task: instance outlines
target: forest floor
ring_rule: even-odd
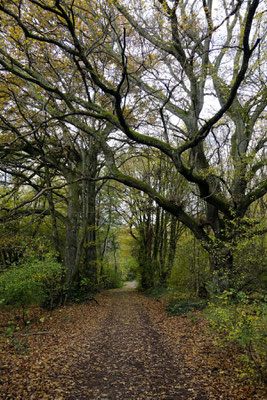
[[[97,296],[97,302],[69,306],[49,312],[32,307],[27,317],[29,321],[27,334],[18,317],[13,317],[11,309],[0,313],[0,400],[7,400],[129,400],[184,400],[262,400],[266,399],[263,386],[252,383],[240,373],[240,367],[236,350],[218,348],[212,341],[207,330],[207,323],[199,311],[193,318],[173,317],[166,313],[164,305],[160,302],[146,297],[129,286],[124,288],[103,292]],[[16,321],[17,328],[9,323],[9,327],[15,331],[11,334],[7,327],[9,320]],[[9,332],[10,336],[6,338],[4,334]]]

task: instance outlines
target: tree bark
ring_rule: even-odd
[[[65,252],[66,280],[68,290],[71,286],[76,273],[78,269],[77,260],[78,237],[79,229],[79,218],[80,214],[79,199],[79,193],[80,191],[78,183],[70,183],[68,186],[68,198],[67,202],[68,212],[66,222]]]
[[[170,233],[169,246],[168,253],[168,257],[166,269],[165,279],[166,283],[171,274],[172,268],[173,268],[176,250],[177,242],[177,233],[176,235],[177,230],[177,226],[178,222],[176,218],[172,214],[171,218]]]
[[[48,201],[51,218],[52,226],[52,236],[55,249],[56,253],[57,260],[58,262],[62,262],[62,257],[59,238],[58,230],[57,221],[54,202],[53,198],[53,194],[51,190],[50,189],[47,193],[47,199]],[[46,183],[47,187],[51,187],[51,180],[49,168],[47,164],[45,164],[45,173]]]
[[[96,286],[98,282],[98,271],[97,258],[96,235],[96,187],[95,182],[89,181],[87,185],[87,193],[88,217],[86,239],[85,244],[85,248],[83,272],[85,277],[89,279],[90,283],[94,286]]]
[[[210,258],[210,268],[212,279],[212,285],[211,290],[212,294],[223,292],[225,290],[229,290],[230,279],[233,268],[233,251],[226,246],[224,242],[217,243],[215,241],[215,244],[209,253],[210,255],[209,260]]]
[[[89,279],[89,283],[92,287],[96,287],[98,283],[98,268],[96,234],[97,225],[96,216],[96,197],[97,193],[96,188],[96,183],[92,180],[95,178],[97,170],[97,150],[91,138],[90,148],[84,150],[83,159],[83,176],[90,178],[83,182],[83,217],[86,222],[85,248],[84,252],[83,269],[83,276]]]

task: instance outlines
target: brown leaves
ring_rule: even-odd
[[[200,385],[208,394],[208,399],[237,400],[264,400],[266,392],[264,386],[256,382],[251,382],[249,378],[241,375],[240,354],[238,348],[229,347],[227,348],[218,347],[209,329],[207,320],[202,316],[202,312],[198,311],[191,315],[191,319],[185,316],[175,317],[166,314],[165,310],[165,306],[160,306],[158,302],[154,302],[154,304],[149,305],[150,315],[158,327],[158,330],[165,333],[168,343],[175,354],[183,355],[185,363],[184,367],[186,374],[191,371],[192,384]]]
[[[65,398],[66,387],[70,387],[73,383],[71,367],[74,358],[80,356],[80,349],[83,345],[82,341],[87,339],[83,336],[89,329],[93,331],[94,325],[98,322],[96,305],[92,303],[87,305],[75,305],[59,310],[50,313],[36,308],[31,308],[29,317],[30,321],[30,335],[26,337],[27,345],[23,354],[19,354],[6,338],[0,337],[0,372],[0,399],[52,399],[59,400]],[[8,320],[14,319],[14,315],[10,312],[2,312],[0,316],[1,334],[5,332]],[[50,334],[40,335],[33,334],[41,331],[48,331]],[[22,324],[20,324],[20,333],[24,332]],[[44,317],[44,322],[39,321]]]
[[[195,314],[196,321],[183,317],[171,317],[166,313],[163,305],[131,290],[116,290],[106,292],[98,296],[99,305],[92,303],[68,306],[51,312],[45,312],[37,308],[31,308],[29,315],[31,335],[26,337],[27,345],[23,354],[19,354],[6,338],[0,337],[0,400],[37,400],[120,399],[158,400],[162,399],[211,400],[262,400],[264,396],[263,388],[241,379],[238,374],[238,365],[236,349],[220,349],[215,346],[206,328],[206,323],[199,312]],[[8,320],[13,319],[12,311],[1,311],[0,316],[1,334],[5,331]],[[18,320],[19,335],[26,333],[20,320]],[[49,334],[33,335],[43,331]]]

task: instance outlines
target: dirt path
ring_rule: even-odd
[[[98,303],[94,302],[69,305],[61,309],[56,309],[51,312],[38,308],[31,308],[28,316],[30,324],[25,332],[25,325],[20,322],[13,336],[6,337],[5,332],[8,322],[14,318],[12,309],[0,311],[0,400],[184,400],[266,400],[265,387],[242,377],[239,372],[238,355],[230,348],[218,348],[207,330],[207,323],[200,313],[192,317],[172,317],[166,313],[165,308],[160,302],[146,297],[135,290],[136,284],[132,283],[122,289],[103,292],[97,296]]]
[[[166,399],[173,400],[194,399],[203,400],[208,399],[204,392],[191,386],[190,376],[184,373],[182,356],[173,357],[171,350],[150,319],[143,304],[144,297],[134,291],[129,284],[126,288],[110,292],[110,304],[105,310],[106,314],[94,332],[92,337],[88,337],[87,355],[73,368],[74,374],[73,378],[76,383],[68,400],[98,400],[103,399],[115,400],[119,399],[140,400],[155,400]]]

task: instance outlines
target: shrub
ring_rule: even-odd
[[[95,294],[99,291],[99,290],[98,286],[94,283],[91,282],[90,278],[89,278],[84,277],[79,280],[77,280],[73,282],[71,287],[68,291],[68,301],[76,303],[80,303],[88,301],[94,299]]]
[[[101,282],[101,287],[104,289],[109,289],[118,288],[123,286],[121,278],[120,273],[114,271],[114,269],[110,268],[106,268],[102,277]]]
[[[14,305],[24,307],[29,304],[39,304],[52,309],[55,305],[56,299],[59,297],[62,290],[62,265],[49,258],[41,261],[34,259],[27,261],[23,265],[13,266],[7,271],[0,276],[0,300],[3,305]]]
[[[157,287],[153,287],[146,290],[145,293],[148,297],[154,297],[159,298],[165,296],[167,296],[168,292],[168,289],[164,286],[155,286]]]
[[[131,267],[127,273],[125,280],[126,281],[132,281],[136,280],[137,274],[136,270],[132,268]]]
[[[201,310],[205,308],[206,307],[206,303],[192,300],[181,301],[177,300],[170,303],[167,308],[167,311],[176,316],[182,315],[192,311]]]
[[[244,353],[242,359],[246,364],[248,372],[257,371],[264,382],[267,378],[265,371],[267,355],[266,345],[267,331],[267,306],[265,302],[256,300],[251,303],[248,296],[243,292],[233,295],[233,293],[226,291],[216,298],[216,302],[210,303],[207,313],[209,320],[214,331],[220,333],[217,337],[218,344],[223,346],[227,343],[235,343],[240,346]]]
[[[179,244],[177,247],[175,260],[168,282],[168,286],[170,290],[170,295],[173,291],[173,297],[180,298],[185,300],[197,297],[201,294],[202,296],[202,290],[210,276],[209,265],[209,258],[207,253],[194,238],[191,234],[186,231],[179,239]]]
[[[232,287],[246,292],[250,291],[252,292],[257,291],[265,293],[267,285],[267,262],[265,249],[267,244],[265,235],[263,235],[250,238],[248,230],[248,238],[242,238],[238,243],[234,253],[234,266]]]

